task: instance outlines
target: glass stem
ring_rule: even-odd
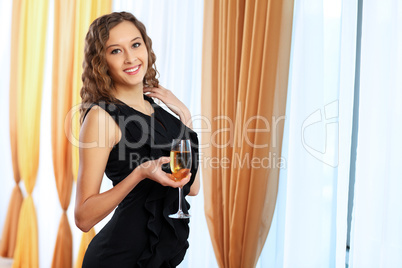
[[[177,211],[182,212],[182,187],[178,187],[179,191],[179,210]]]

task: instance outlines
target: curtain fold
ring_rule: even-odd
[[[287,163],[286,168],[281,170],[276,214],[261,257],[260,267],[291,268],[300,266],[309,267],[345,267],[349,177],[353,117],[356,47],[357,1],[337,1],[295,0],[293,32],[285,129],[282,155]]]
[[[36,212],[32,196],[33,190],[36,182],[39,160],[39,147],[40,121],[42,90],[44,75],[44,63],[45,47],[42,41],[46,39],[48,5],[48,1],[37,2],[30,0],[21,0],[18,44],[17,48],[18,52],[17,58],[11,59],[11,61],[17,61],[18,68],[17,75],[18,86],[17,91],[18,111],[17,126],[18,130],[17,135],[18,159],[20,174],[25,186],[27,196],[23,201],[18,225],[18,229],[15,253],[14,258],[13,267],[30,267],[34,268],[39,267],[38,252],[38,233]]]
[[[72,146],[65,133],[71,133],[71,121],[68,117],[72,104],[73,90],[72,83],[74,52],[75,6],[75,1],[55,1],[54,6],[54,30],[53,61],[52,94],[52,140],[53,162],[57,191],[61,207],[63,211],[59,226],[56,243],[53,256],[52,267],[72,267],[72,234],[66,213],[70,202],[73,183],[72,162]]]
[[[70,142],[72,142],[72,169],[73,177],[76,181],[78,170],[79,157],[78,150],[78,141],[80,125],[79,120],[78,106],[81,101],[80,95],[79,93],[82,86],[82,82],[81,78],[82,72],[82,66],[84,51],[85,37],[89,27],[93,20],[100,16],[111,12],[112,6],[112,0],[94,0],[90,1],[82,0],[76,0],[75,11],[75,18],[74,37],[73,35],[74,43],[73,68],[72,79],[72,109],[76,112],[72,113],[71,124],[71,131],[68,132]],[[90,242],[95,235],[93,227],[89,232],[83,233],[77,259],[75,263],[75,267],[81,267],[84,254]]]
[[[55,245],[52,263],[52,267],[58,268],[61,267],[66,267],[71,268],[73,263],[72,248],[73,244],[71,228],[70,228],[67,215],[65,211],[63,211],[61,218],[57,235],[56,245]],[[72,182],[72,177],[71,180]]]
[[[243,1],[217,1],[205,0],[203,63],[203,84],[202,113],[210,120],[211,132],[204,133],[202,145],[211,144],[204,149],[203,159],[205,210],[208,225],[219,267],[255,267],[269,230],[275,206],[280,164],[280,158],[283,130],[283,117],[285,113],[293,7],[293,1]]]
[[[402,19],[400,15],[402,11],[402,3],[397,0],[387,0],[380,3],[373,1],[364,1],[362,8],[361,59],[359,80],[360,88],[359,99],[358,142],[356,152],[356,164],[353,207],[351,230],[350,258],[349,267],[402,267],[402,211],[401,207],[402,201],[402,173],[401,169],[402,127],[400,123],[402,118],[402,108],[401,104],[402,96]]]
[[[20,188],[18,184],[16,184],[12,192],[9,205],[5,222],[3,230],[1,242],[0,247],[0,256],[8,258],[13,258],[16,244],[17,233],[17,229],[20,211],[23,200],[23,196]]]
[[[18,67],[17,60],[10,60],[10,79],[9,112],[10,142],[12,163],[14,178],[16,184],[12,192],[10,200],[7,214],[3,230],[0,246],[0,256],[10,258],[14,256],[17,234],[17,229],[20,211],[23,200],[23,196],[19,184],[21,178],[18,165],[18,152],[17,135],[18,131],[17,124],[18,100],[17,100],[18,76]],[[19,32],[21,11],[21,1],[15,0],[12,7],[11,38],[11,45],[10,49],[11,59],[17,59],[18,52]]]
[[[96,235],[94,228],[91,228],[89,232],[85,233],[82,235],[80,244],[76,261],[74,267],[77,268],[81,268],[84,256],[89,244],[94,236]]]

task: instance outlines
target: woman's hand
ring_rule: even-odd
[[[181,187],[188,183],[191,177],[191,173],[185,178],[179,181],[175,181],[172,174],[166,173],[162,170],[162,165],[170,162],[170,157],[162,157],[155,160],[151,160],[143,163],[136,168],[141,174],[140,176],[144,178],[148,178],[155,181],[159,183],[163,186],[169,186],[174,188]]]
[[[160,100],[172,111],[177,115],[179,116],[181,121],[186,125],[192,129],[191,116],[189,109],[169,90],[160,85],[157,87],[144,87],[143,91],[145,92],[143,93],[148,93],[147,96],[152,97],[154,97]]]

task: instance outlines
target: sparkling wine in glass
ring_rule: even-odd
[[[173,176],[176,181],[179,181],[185,178],[190,173],[191,167],[191,145],[190,140],[186,139],[187,140],[175,139],[172,142],[170,157],[170,166]],[[182,210],[182,187],[179,187],[179,206],[178,211],[174,214],[169,215],[170,218],[179,219],[186,219],[192,217],[188,214],[185,214]]]

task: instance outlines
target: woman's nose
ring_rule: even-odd
[[[133,63],[137,58],[134,54],[134,52],[129,51],[128,50],[126,54],[125,63],[128,64]]]

